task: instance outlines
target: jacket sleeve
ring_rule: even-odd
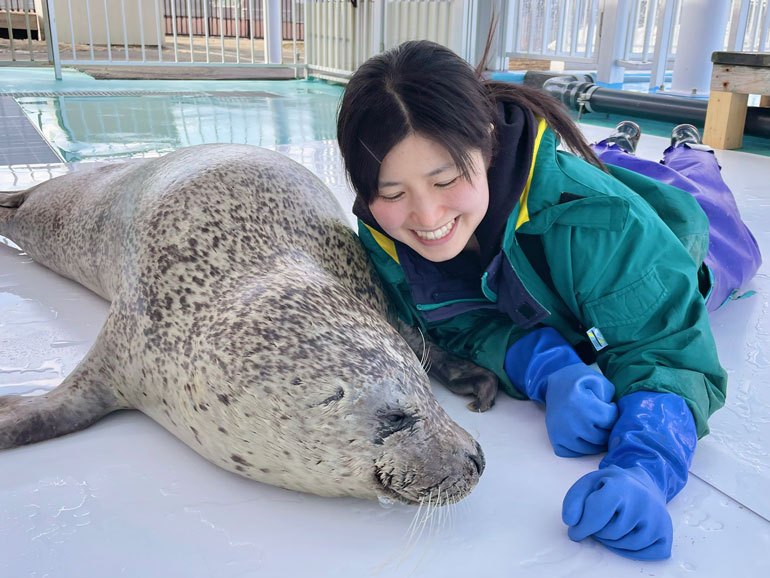
[[[555,224],[542,238],[553,270],[557,261],[563,261],[558,274],[553,275],[557,288],[586,328],[598,328],[608,345],[597,353],[597,362],[605,375],[615,385],[617,398],[639,391],[673,393],[684,398],[693,414],[699,437],[708,434],[707,418],[725,403],[726,374],[720,365],[704,302],[697,288],[697,266],[686,249],[646,203],[632,198],[627,200],[629,208],[626,218],[616,227],[587,226]]]

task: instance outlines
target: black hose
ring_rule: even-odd
[[[623,91],[601,87],[585,80],[577,80],[575,76],[563,76],[545,80],[541,88],[564,103],[569,109],[578,110],[583,106],[583,112],[627,114],[644,118],[680,123],[705,124],[707,101],[657,94]],[[770,108],[748,107],[744,133],[770,139]]]

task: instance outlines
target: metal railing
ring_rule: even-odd
[[[33,41],[41,41],[47,37],[44,24],[36,10],[34,0],[0,0],[0,30],[3,38],[7,36],[8,40],[8,51],[7,58],[2,58],[2,50],[0,50],[0,65],[5,61],[13,64],[20,61],[34,63],[41,60],[46,64],[50,59],[50,54],[48,50],[41,50],[36,59]]]
[[[595,62],[597,42],[599,7],[600,0],[523,0],[510,2],[509,12],[511,35],[506,52],[507,57],[552,60],[567,59],[571,61]]]
[[[317,76],[345,79],[369,56],[409,39],[426,38],[445,44],[474,63],[490,22],[481,15],[489,3],[476,0],[0,0],[0,30],[5,22],[9,38],[7,50],[0,39],[0,64],[34,63],[119,65],[290,66]],[[573,67],[600,69],[609,65],[648,70],[658,79],[675,58],[683,0],[493,0],[505,17],[498,68],[506,67],[508,57],[563,61]],[[731,0],[730,16],[725,25],[724,49],[749,51],[770,51],[770,9],[768,0]],[[35,27],[46,42],[33,40]],[[58,24],[46,35],[49,20]]]
[[[221,5],[215,0],[164,0],[165,34],[172,34],[174,24],[179,34],[187,34],[191,28],[195,36],[205,36],[206,20],[211,35],[219,35],[219,26],[222,26],[225,37],[236,37],[236,7],[234,1],[229,5]],[[282,40],[293,40],[295,36],[298,41],[304,40],[304,11],[296,6],[296,14],[292,14],[292,0],[281,0]],[[263,6],[261,2],[248,1],[241,4],[238,26],[241,35],[249,36],[252,21],[249,17],[249,12],[254,11],[254,38],[264,38]],[[300,0],[295,0],[294,4],[301,4]],[[297,22],[292,21],[293,16]]]
[[[766,0],[744,0],[733,2],[732,15],[728,45],[730,50],[753,52],[770,52],[770,2]]]
[[[628,13],[627,34],[624,53],[620,62],[626,66],[634,66],[649,67],[654,59],[656,48],[656,40],[664,26],[669,26],[671,30],[678,30],[681,10],[681,0],[633,0]],[[675,58],[675,38],[672,34],[662,46],[666,51],[665,57],[667,62]]]
[[[448,46],[464,56],[468,49],[463,22],[468,22],[471,9],[475,9],[476,0],[358,0],[355,4],[347,0],[306,0],[306,43],[308,70],[313,76],[345,81],[359,65],[371,56],[407,40],[422,39],[432,40]]]
[[[623,49],[618,59],[623,66],[650,69],[659,61],[671,63],[676,55],[682,0],[510,0],[505,55],[510,58],[541,59],[594,67],[599,64],[600,35],[622,35]],[[770,9],[768,0],[731,0],[730,18],[725,27],[724,50],[766,52],[770,51]],[[612,8],[613,20],[603,19]]]
[[[7,57],[0,39],[0,65],[39,62],[53,62],[60,78],[60,65],[139,66],[224,66],[253,65],[265,67],[292,67],[298,73],[305,67],[303,46],[304,22],[304,4],[302,0],[179,0],[174,1],[154,0],[26,0],[25,7],[38,2],[37,12],[51,33],[45,35],[46,43],[32,41],[32,34],[25,34],[28,43],[22,45],[14,39],[14,31],[19,28],[17,15],[4,7],[24,0],[0,0],[0,21],[6,21],[9,34]],[[199,19],[193,9],[193,1],[204,15]],[[171,25],[167,32],[166,25],[169,20]]]
[[[35,11],[34,6],[31,0],[7,0],[3,3],[0,3],[0,8],[9,10],[13,12],[21,12],[25,11],[25,8],[32,13]]]

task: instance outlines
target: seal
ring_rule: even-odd
[[[59,177],[25,191],[0,194],[0,233],[22,247],[33,260],[83,285],[112,302],[104,326],[84,359],[58,387],[40,396],[0,396],[0,449],[18,446],[81,430],[114,410],[134,408],[145,413],[208,460],[227,470],[257,481],[325,496],[385,497],[405,503],[418,503],[430,495],[452,503],[465,497],[476,484],[485,466],[481,446],[446,414],[432,395],[426,372],[410,347],[389,322],[388,306],[375,273],[331,192],[307,169],[276,152],[244,145],[202,145],[179,150],[159,158],[108,165]]]

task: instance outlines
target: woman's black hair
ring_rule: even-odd
[[[380,164],[390,150],[409,134],[416,133],[445,147],[462,174],[467,177],[471,174],[470,151],[480,150],[485,158],[491,158],[495,151],[495,134],[489,127],[495,123],[497,102],[513,102],[545,120],[566,148],[599,167],[603,166],[561,104],[545,92],[522,85],[482,80],[479,72],[448,48],[429,41],[409,41],[371,58],[359,67],[348,83],[338,111],[337,136],[350,182],[357,194],[357,205],[362,209],[372,203],[377,195]]]

